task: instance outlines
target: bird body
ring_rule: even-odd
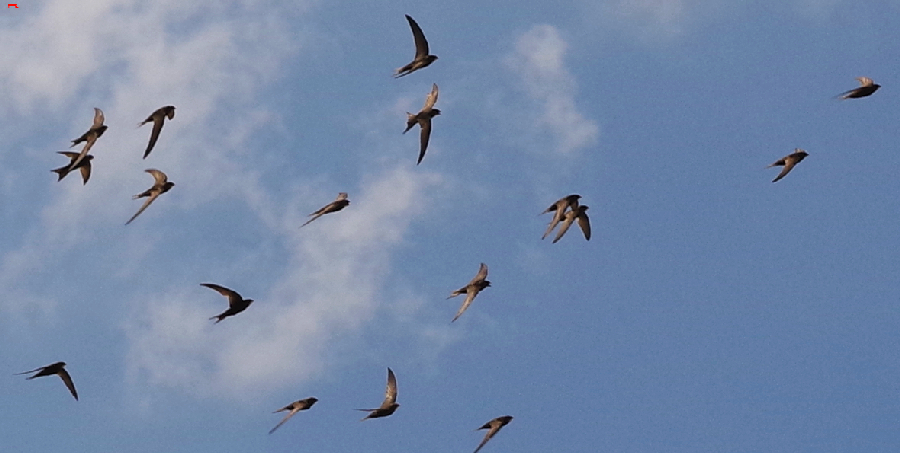
[[[416,51],[414,59],[408,64],[396,70],[394,77],[397,78],[405,76],[419,69],[426,67],[439,58],[435,55],[430,55],[428,43],[421,29],[414,19],[410,15],[405,15],[411,29],[414,39]]]
[[[274,413],[289,411],[289,413],[273,428],[268,432],[271,434],[286,422],[299,411],[306,410],[313,406],[318,400],[317,398],[313,397],[299,400],[291,403],[278,410],[273,412]]]
[[[357,409],[360,411],[365,411],[370,413],[360,421],[372,418],[379,418],[388,416],[394,413],[399,406],[396,402],[397,396],[397,383],[396,378],[392,370],[388,367],[388,373],[385,397],[379,408],[373,409]]]
[[[83,184],[87,183],[90,177],[91,171],[91,161],[94,157],[94,156],[87,154],[78,162],[77,166],[73,166],[79,156],[79,153],[64,151],[57,152],[70,158],[70,162],[66,165],[52,170],[51,171],[58,174],[58,181],[61,181],[70,172],[76,169],[79,169],[83,179]]]
[[[771,181],[774,183],[778,181],[788,174],[794,167],[798,163],[808,156],[807,152],[797,147],[794,152],[782,158],[768,166],[765,168],[769,168],[775,166],[782,166],[784,167],[777,177]]]
[[[21,373],[17,373],[18,375],[38,372],[32,376],[26,378],[28,381],[36,378],[55,374],[60,377],[76,401],[78,400],[78,395],[70,375],[65,369],[66,363],[64,362],[58,362]]]
[[[493,419],[476,430],[489,429],[482,441],[473,453],[477,453],[501,428],[509,423],[514,417],[507,415]]]
[[[427,96],[423,108],[416,114],[408,113],[407,126],[403,133],[404,134],[417,124],[420,126],[420,151],[417,162],[417,165],[421,163],[427,149],[431,134],[432,120],[434,116],[440,115],[441,111],[433,108],[438,98],[439,90],[437,85],[433,84],[432,90]]]
[[[201,283],[201,285],[216,291],[227,298],[229,303],[229,308],[221,314],[208,318],[211,320],[216,319],[215,325],[217,324],[227,317],[233,316],[245,310],[252,304],[253,300],[251,299],[243,299],[241,295],[235,291],[216,284],[208,283]]]
[[[467,309],[479,292],[491,285],[490,281],[486,280],[488,273],[488,268],[485,263],[481,263],[479,270],[475,277],[465,286],[457,290],[452,292],[448,299],[462,294],[466,294],[466,298],[460,308],[451,322],[455,322]]]
[[[94,107],[95,113],[92,125],[89,130],[79,137],[73,140],[71,146],[74,146],[82,142],[86,142],[82,150],[70,165],[74,168],[78,168],[78,166],[87,154],[98,138],[107,130],[107,126],[103,124],[105,120],[105,117],[101,109]]]
[[[137,126],[139,127],[149,122],[153,122],[153,127],[147,147],[142,158],[146,159],[154,147],[157,141],[164,124],[166,117],[170,120],[174,118],[175,111],[175,107],[170,105],[159,108],[151,114],[142,122]]]
[[[350,204],[347,193],[341,192],[334,201],[314,212],[309,215],[310,219],[301,226],[301,228],[305,226],[325,214],[340,211]]]
[[[873,80],[867,77],[857,77],[856,79],[861,85],[857,88],[849,90],[839,96],[840,99],[852,99],[865,97],[869,96],[879,89],[881,85],[875,84]]]
[[[162,194],[170,190],[175,184],[171,182],[168,182],[166,174],[156,169],[148,169],[144,171],[150,173],[154,178],[155,182],[153,186],[140,194],[133,196],[133,199],[146,198],[147,199],[142,206],[126,223],[127,226],[140,215],[143,211],[147,209],[151,203]]]

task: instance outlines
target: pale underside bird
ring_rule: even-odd
[[[463,294],[466,294],[466,298],[460,308],[450,323],[454,322],[465,312],[476,296],[480,291],[490,286],[490,281],[486,280],[488,273],[488,268],[485,263],[481,263],[479,270],[475,277],[465,286],[451,293],[451,294],[447,299]]]
[[[802,149],[796,148],[794,153],[788,155],[782,158],[768,166],[765,168],[769,168],[775,166],[783,166],[782,170],[776,178],[772,181],[773,183],[778,181],[787,175],[794,167],[798,163],[808,156],[808,153]]]
[[[78,138],[74,139],[71,146],[74,146],[82,142],[85,142],[84,147],[71,165],[74,168],[79,165],[82,160],[87,154],[98,138],[107,130],[107,126],[103,124],[105,120],[104,114],[101,109],[94,107],[95,113],[92,125],[88,131]]]
[[[162,194],[170,190],[175,184],[167,181],[167,176],[161,171],[154,169],[148,169],[144,171],[153,176],[155,181],[153,186],[140,194],[133,196],[133,199],[143,198],[146,197],[147,199],[142,206],[126,223],[127,226],[134,220],[157,198]]]
[[[229,303],[229,308],[220,314],[209,318],[211,320],[216,319],[215,325],[217,324],[227,317],[233,316],[243,311],[251,305],[253,301],[252,299],[243,299],[240,294],[228,288],[216,284],[208,283],[201,283],[201,285],[214,290],[227,298]]]
[[[489,429],[482,441],[473,453],[477,453],[501,428],[509,423],[514,417],[506,415],[491,420],[476,430]]]
[[[430,55],[428,43],[421,29],[412,17],[405,15],[411,29],[414,38],[416,50],[415,56],[412,62],[396,70],[394,78],[402,77],[429,65],[439,58],[435,55]]]
[[[313,406],[318,400],[316,397],[310,397],[293,402],[286,406],[278,410],[273,412],[274,413],[289,411],[289,413],[273,428],[268,432],[271,434],[286,422],[299,411],[306,410]]]
[[[392,370],[388,367],[387,387],[386,385],[385,397],[379,408],[375,409],[357,409],[357,410],[370,412],[367,416],[361,419],[361,421],[372,418],[386,417],[394,413],[399,406],[396,402],[397,396],[397,384],[395,376]]]
[[[861,85],[857,88],[849,90],[839,96],[840,99],[862,98],[863,97],[869,96],[879,89],[880,85],[874,83],[873,80],[867,77],[857,77],[856,79]]]
[[[67,174],[76,169],[79,169],[83,179],[83,184],[87,183],[90,177],[91,171],[91,160],[95,157],[88,154],[77,164],[77,167],[72,167],[79,155],[79,153],[64,151],[57,152],[70,158],[70,162],[66,165],[52,170],[51,171],[58,174],[58,181],[61,181]]]
[[[39,377],[47,376],[55,374],[60,377],[74,398],[78,401],[78,395],[70,375],[65,369],[66,363],[64,362],[57,362],[47,366],[36,368],[36,369],[20,373],[17,373],[18,375],[31,373],[34,372],[38,372],[36,374],[25,379],[30,380]]]
[[[417,114],[407,113],[408,117],[406,129],[402,132],[404,134],[417,124],[420,126],[420,151],[417,162],[417,165],[421,163],[427,149],[431,133],[432,123],[432,118],[441,114],[441,110],[433,108],[438,98],[439,91],[437,85],[433,84],[432,90],[427,96],[423,107]]]
[[[144,153],[143,157],[145,160],[154,147],[157,141],[164,124],[166,117],[170,120],[174,118],[175,112],[175,107],[170,105],[159,108],[155,111],[137,126],[139,127],[149,122],[153,121],[153,126],[148,145]]]
[[[340,211],[350,204],[347,193],[341,192],[334,201],[316,211],[309,215],[310,219],[301,226],[301,228],[305,226],[325,214]]]
[[[585,205],[581,205],[576,208],[567,212],[561,225],[556,237],[553,241],[553,244],[560,240],[567,231],[573,222],[577,221],[577,222],[583,233],[586,240],[590,240],[591,234],[591,229],[588,216],[587,216],[586,212],[589,208]]]
[[[542,239],[546,238],[550,233],[563,219],[568,209],[577,209],[581,196],[576,194],[572,194],[558,200],[544,211],[540,214],[542,215],[548,212],[553,212],[554,214]]]

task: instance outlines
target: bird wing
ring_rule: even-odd
[[[863,76],[859,77],[856,77],[856,79],[860,84],[861,87],[866,87],[871,86],[874,84],[873,80],[867,77]]]
[[[157,191],[149,195],[143,205],[126,223],[126,225],[130,224],[134,220],[143,212],[147,209],[152,202],[161,194]]]
[[[299,411],[292,409],[291,409],[292,405],[290,405],[281,410],[290,409],[292,410],[273,428],[269,431],[269,434],[271,434],[281,426],[287,421],[294,415]]]
[[[413,18],[409,15],[405,15],[411,29],[414,38],[416,50],[415,57],[417,59],[422,57],[426,57],[429,53],[429,46],[422,30]]]
[[[97,128],[103,125],[105,118],[103,113],[101,109],[94,107],[95,113],[93,121],[93,125],[92,129]]]
[[[421,128],[420,135],[420,152],[417,161],[417,165],[420,164],[426,152],[430,138],[431,130],[431,118],[418,120]]]
[[[434,83],[431,92],[427,96],[421,112],[426,112],[431,110],[436,103],[438,99],[439,91],[438,86]]]
[[[73,160],[79,156],[79,153],[68,151],[59,151],[58,154],[61,154]]]
[[[788,158],[784,158],[784,166],[779,175],[771,182],[777,182],[789,173],[796,164],[796,159]]]
[[[154,169],[148,169],[144,171],[152,175],[155,181],[155,185],[160,187],[164,185],[167,181],[167,175],[161,171]]]
[[[396,402],[397,396],[397,385],[396,378],[392,370],[388,367],[388,372],[387,383],[386,387],[385,398],[380,408],[386,408],[392,405]]]
[[[565,219],[560,227],[556,237],[552,242],[555,243],[560,240],[567,231],[575,219],[575,215],[574,211],[570,211],[570,212],[566,214]]]
[[[478,446],[473,453],[477,453],[493,436],[497,432],[499,428],[495,428],[497,427],[491,422],[488,423],[486,427],[489,426],[489,431],[485,435],[482,441]]]
[[[237,303],[243,301],[242,296],[233,290],[216,284],[210,283],[201,283],[201,285],[214,290],[224,296],[228,298],[229,302],[229,307],[233,307]]]
[[[154,112],[150,119],[152,119],[154,124],[148,144],[144,154],[143,158],[147,159],[146,158],[150,153],[154,147],[158,139],[160,133],[163,127],[165,115],[161,108],[158,112]]]
[[[467,309],[470,305],[479,291],[476,288],[470,284],[466,289],[466,294],[467,296],[460,308],[454,317],[451,321],[451,323],[456,321]]]
[[[58,374],[74,398],[78,401],[78,395],[71,377],[68,372],[64,369],[60,369],[57,374]]]
[[[477,283],[486,279],[488,274],[488,268],[485,263],[481,263],[479,270],[475,277],[470,281],[469,285],[473,285]]]
[[[82,176],[83,180],[83,182],[85,185],[88,181],[90,177],[91,173],[91,167],[90,160],[87,160],[80,168],[80,172]]]
[[[583,233],[586,240],[590,240],[591,234],[591,230],[589,218],[584,210],[580,210],[576,217],[577,222]]]

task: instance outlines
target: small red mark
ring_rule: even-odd
[[[7,8],[13,7],[18,8],[17,4],[8,4]]]

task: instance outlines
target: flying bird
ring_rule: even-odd
[[[372,418],[386,417],[394,413],[399,406],[396,402],[397,396],[397,384],[395,376],[392,370],[388,368],[387,386],[386,387],[385,398],[379,408],[375,409],[357,409],[360,411],[366,411],[370,413],[360,421]]]
[[[880,85],[874,83],[873,80],[867,77],[857,77],[856,80],[860,83],[859,87],[845,92],[838,96],[840,99],[859,98],[869,96],[879,89]]]
[[[57,152],[70,158],[70,162],[66,165],[52,170],[50,171],[59,174],[58,181],[60,181],[70,172],[76,169],[79,169],[83,179],[83,184],[87,183],[90,177],[91,171],[91,165],[90,161],[95,157],[87,153],[75,167],[73,165],[79,157],[79,153],[64,151]]]
[[[572,194],[558,200],[544,211],[540,214],[542,215],[548,212],[554,212],[554,215],[545,233],[542,237],[542,239],[546,238],[564,217],[567,209],[577,209],[581,196],[576,194]]]
[[[422,68],[426,67],[439,58],[435,55],[429,55],[429,48],[428,43],[421,29],[412,17],[405,15],[413,34],[416,50],[415,56],[412,62],[396,70],[394,77],[397,78],[402,77]]]
[[[311,218],[300,227],[305,226],[325,214],[340,211],[350,204],[347,193],[340,192],[335,200],[332,202],[309,215]]]
[[[482,441],[473,453],[477,453],[501,428],[509,423],[513,418],[512,416],[506,415],[491,420],[476,430],[489,429]]]
[[[455,322],[469,306],[480,291],[490,286],[490,282],[486,278],[488,274],[488,267],[483,263],[481,263],[479,271],[473,279],[465,286],[451,293],[451,294],[447,299],[463,294],[466,294],[466,298],[460,308],[451,322]]]
[[[772,181],[773,183],[778,181],[788,174],[794,167],[798,163],[808,156],[807,152],[797,147],[794,152],[782,158],[768,166],[765,168],[769,168],[775,166],[782,166],[784,167],[777,177]]]
[[[561,225],[556,237],[553,241],[553,244],[560,240],[567,231],[573,222],[576,221],[581,229],[586,240],[590,240],[591,234],[589,219],[586,212],[589,208],[585,205],[581,205],[576,208],[567,212]]]
[[[427,96],[423,108],[417,114],[407,113],[408,117],[407,126],[403,133],[404,134],[417,124],[419,125],[421,130],[420,137],[420,151],[416,165],[420,164],[425,154],[429,141],[431,133],[432,118],[437,115],[441,115],[441,110],[432,108],[438,99],[438,86],[434,83],[432,89]]]
[[[170,120],[174,118],[175,112],[175,107],[170,105],[159,108],[155,111],[137,126],[139,127],[149,122],[153,121],[153,127],[147,148],[144,153],[143,157],[145,160],[152,150],[156,143],[165,121],[166,117]]]
[[[251,299],[243,299],[241,295],[234,291],[216,284],[208,283],[202,283],[201,285],[214,290],[228,298],[229,308],[224,312],[218,315],[208,318],[211,320],[216,319],[215,325],[227,317],[233,316],[245,310],[252,304],[253,300]]]
[[[36,369],[20,373],[16,375],[26,374],[34,372],[38,372],[36,374],[25,379],[30,380],[39,377],[47,376],[55,374],[60,377],[74,398],[78,401],[78,395],[70,375],[65,369],[66,363],[64,362],[57,362],[47,366],[36,368]]]
[[[306,410],[313,406],[318,400],[316,397],[310,397],[309,398],[303,399],[293,402],[286,406],[278,410],[273,412],[274,413],[289,411],[289,413],[273,428],[268,432],[271,434],[286,422],[294,415],[301,410]]]
[[[162,194],[170,190],[175,184],[167,181],[167,177],[165,173],[155,169],[148,169],[144,171],[150,173],[154,178],[155,182],[153,186],[140,194],[133,196],[133,199],[147,197],[147,199],[139,210],[126,223],[127,226],[140,215],[154,200]]]
[[[95,113],[92,125],[89,130],[76,139],[72,140],[72,147],[82,142],[85,142],[85,146],[71,165],[75,168],[80,163],[99,137],[107,130],[107,126],[103,124],[105,120],[104,114],[101,109],[94,107]]]

